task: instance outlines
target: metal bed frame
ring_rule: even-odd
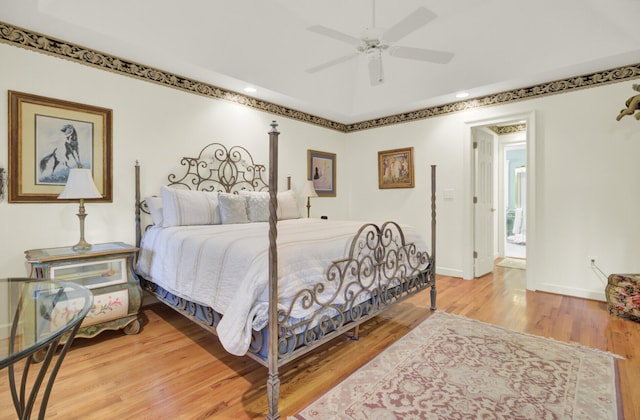
[[[417,250],[415,244],[406,242],[402,229],[395,222],[387,222],[382,225],[364,224],[354,236],[349,255],[332,263],[326,270],[325,283],[316,284],[313,288],[299,291],[290,308],[278,311],[278,305],[270,304],[278,301],[277,194],[278,164],[278,138],[277,123],[273,120],[269,134],[269,176],[267,184],[262,178],[266,170],[265,165],[255,164],[250,152],[237,145],[228,149],[222,144],[214,143],[205,146],[197,157],[183,157],[180,164],[187,167],[184,176],[168,175],[169,186],[204,191],[238,192],[238,190],[269,191],[269,322],[265,329],[253,332],[251,345],[247,355],[269,369],[267,384],[269,419],[279,419],[278,406],[280,382],[278,372],[280,367],[353,328],[356,338],[359,325],[377,315],[390,306],[429,287],[432,311],[436,306],[435,259],[436,208],[435,203],[435,165],[431,165],[431,252]],[[212,309],[176,296],[140,276],[141,286],[163,302],[215,334],[215,329],[222,316]],[[149,213],[146,203],[140,199],[140,166],[136,161],[135,172],[136,188],[135,192],[136,246],[140,246],[143,229],[141,218],[143,213]],[[292,320],[290,314],[295,304],[301,307],[321,306],[311,320]],[[328,284],[336,291],[329,299],[320,296]],[[340,304],[334,303],[339,292],[346,302]],[[366,293],[367,298],[363,301],[362,295]]]

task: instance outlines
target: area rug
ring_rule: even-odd
[[[511,268],[522,269],[526,269],[526,260],[524,259],[505,258],[495,265],[502,267]]]
[[[294,419],[518,419],[617,419],[622,417],[622,411],[618,404],[619,399],[616,360],[617,356],[589,348],[516,332],[489,324],[442,312],[436,312],[409,333],[302,411],[295,415]]]

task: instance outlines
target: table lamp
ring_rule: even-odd
[[[84,220],[86,216],[84,205],[84,199],[90,199],[101,198],[102,196],[95,185],[92,178],[91,170],[82,168],[74,168],[69,171],[67,182],[63,191],[57,198],[60,199],[79,199],[80,201],[78,216],[80,223],[80,239],[78,243],[71,248],[75,251],[87,250],[91,248],[91,244],[87,243],[84,238]]]
[[[309,219],[310,215],[310,198],[312,197],[316,197],[318,196],[315,190],[312,180],[307,180],[303,187],[302,191],[302,195],[303,197],[307,196],[307,216]]]

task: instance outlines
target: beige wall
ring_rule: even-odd
[[[535,197],[527,232],[527,286],[533,289],[603,300],[606,279],[588,266],[587,256],[597,256],[597,264],[605,273],[636,272],[640,271],[640,218],[636,209],[640,204],[640,165],[636,162],[640,152],[640,122],[628,117],[619,122],[614,120],[627,98],[634,94],[630,81],[504,105],[479,109],[456,114],[351,134],[347,138],[347,154],[354,177],[372,180],[360,188],[353,188],[349,203],[351,216],[383,217],[389,215],[411,224],[424,226],[423,231],[429,235],[427,197],[429,185],[428,164],[438,165],[438,272],[468,278],[471,271],[472,236],[471,231],[470,139],[469,132],[471,126],[515,116],[531,116],[536,151],[530,157],[536,165],[528,168],[528,179]],[[373,164],[378,150],[410,146],[415,148],[417,188],[410,190],[378,190],[375,181],[377,169]],[[452,191],[453,198],[444,200],[442,193],[444,189]]]
[[[280,138],[279,157],[279,189],[286,189],[286,175],[292,175],[292,188],[300,193],[307,169],[307,149],[316,149],[344,156],[344,134],[283,118],[234,104],[190,94],[148,83],[7,45],[0,44],[0,93],[5,98],[0,104],[0,142],[0,167],[8,167],[7,91],[12,90],[113,109],[113,203],[86,203],[86,239],[91,243],[114,241],[134,242],[134,166],[136,159],[141,162],[143,194],[156,194],[170,172],[180,173],[179,161],[182,156],[195,155],[206,145],[213,142],[244,146],[251,151],[256,162],[268,163],[268,134],[273,118],[279,123]],[[37,204],[16,204],[0,201],[0,276],[25,276],[23,251],[27,249],[71,245],[79,239],[78,205],[69,203]],[[346,200],[348,195],[344,193],[335,198],[312,199],[312,215],[326,214],[333,218],[346,218]],[[338,173],[345,172],[346,160],[338,159]],[[346,178],[338,178],[338,191],[347,191],[342,184]],[[300,198],[301,209],[306,213],[305,202]]]
[[[6,100],[0,101],[0,115],[7,115],[7,90],[13,90],[113,109],[113,156],[114,186],[113,203],[87,203],[86,237],[89,242],[120,241],[133,242],[134,163],[137,158],[142,164],[143,195],[155,193],[183,155],[196,153],[205,145],[212,142],[243,145],[253,152],[255,160],[266,162],[269,124],[275,118],[280,125],[280,188],[284,188],[287,174],[293,175],[293,187],[299,192],[306,175],[307,148],[338,154],[338,198],[312,198],[312,215],[363,220],[394,219],[419,226],[427,238],[430,233],[428,191],[429,185],[428,164],[438,164],[438,272],[462,276],[469,271],[468,249],[471,242],[469,194],[469,126],[511,115],[534,115],[536,177],[535,230],[531,234],[535,241],[528,244],[530,285],[539,290],[603,299],[604,279],[587,266],[586,255],[595,255],[604,272],[638,272],[640,222],[636,209],[640,208],[640,170],[636,162],[640,152],[640,123],[628,117],[617,123],[614,118],[631,93],[631,81],[585,90],[349,134],[344,134],[217,100],[196,96],[0,43],[0,91]],[[78,240],[77,204],[11,204],[0,201],[0,276],[24,276],[23,255],[24,249],[69,245]],[[382,190],[377,189],[377,151],[410,146],[415,147],[416,189]],[[7,168],[7,118],[0,118],[0,166]],[[442,189],[453,190],[453,199],[443,200]]]

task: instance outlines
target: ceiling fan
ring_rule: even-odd
[[[384,77],[382,59],[382,52],[388,50],[390,56],[442,64],[447,64],[453,57],[454,53],[434,50],[393,45],[393,44],[422,27],[437,17],[435,13],[424,7],[420,7],[380,35],[375,26],[375,0],[372,0],[372,28],[366,30],[361,38],[354,37],[321,25],[309,26],[309,31],[352,45],[356,48],[356,52],[342,56],[306,70],[307,73],[314,73],[347,61],[363,54],[368,57],[368,63],[370,82],[373,87],[384,82]]]

